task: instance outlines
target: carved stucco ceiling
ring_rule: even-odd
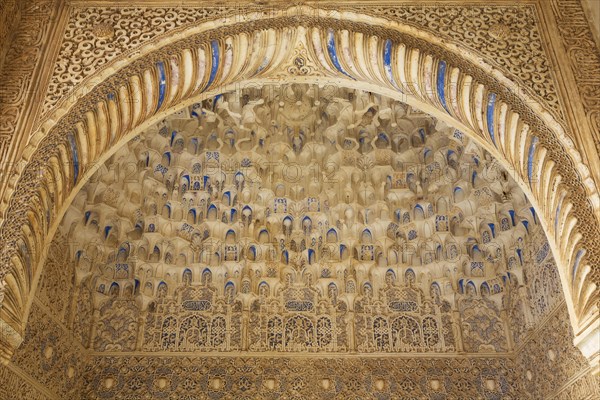
[[[510,348],[500,310],[509,287],[524,282],[523,267],[534,257],[528,235],[540,231],[534,210],[509,174],[488,154],[460,132],[398,101],[356,90],[302,85],[288,85],[241,89],[188,107],[152,126],[115,153],[82,189],[64,217],[61,232],[70,244],[77,282],[90,289],[100,315],[97,334],[89,345],[96,350],[249,351],[476,352],[505,352]],[[122,327],[141,318],[145,318],[142,340]],[[536,254],[543,259],[549,253],[547,244]],[[458,345],[456,338],[461,324],[463,338]],[[111,315],[121,320],[116,329]]]

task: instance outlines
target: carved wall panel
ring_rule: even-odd
[[[219,295],[211,284],[205,280],[205,286],[193,286],[187,285],[177,289],[173,299],[168,299],[161,296],[149,312],[145,322],[143,350],[152,351],[160,350],[167,351],[241,351],[241,304],[225,293]]]
[[[510,321],[512,340],[515,345],[521,345],[526,338],[529,331],[545,323],[545,318],[555,310],[557,306],[562,305],[563,297],[560,280],[555,262],[550,252],[549,245],[542,230],[534,230],[530,238],[530,245],[522,250],[522,254],[526,261],[523,270],[523,275],[510,280],[511,290],[507,291],[503,299],[503,306],[507,311]]]
[[[54,394],[59,398],[77,397],[81,391],[80,385],[83,381],[84,366],[87,361],[82,347],[72,335],[52,317],[40,306],[34,303],[26,336],[24,341],[15,357],[13,362],[23,370],[34,380]]]
[[[533,245],[530,250],[534,252],[532,259],[532,267],[525,269],[525,283],[529,289],[530,304],[533,321],[537,326],[541,322],[543,318],[556,308],[557,305],[560,304],[563,297],[561,289],[561,284],[556,265],[549,252],[549,246],[543,235],[539,235],[536,241],[539,245]]]
[[[58,1],[48,0],[37,0],[29,2],[11,1],[2,3],[2,13],[7,13],[7,17],[18,19],[18,26],[13,26],[12,41],[8,41],[8,32],[3,32],[1,39],[3,54],[9,61],[2,65],[0,78],[3,83],[0,87],[0,113],[3,117],[0,121],[0,158],[3,162],[2,169],[0,193],[3,194],[9,177],[9,171],[15,166],[7,163],[16,161],[9,152],[9,145],[14,142],[20,142],[25,138],[17,129],[25,124],[23,113],[30,102],[34,101],[37,108],[43,97],[40,88],[36,88],[31,78],[43,54],[43,47],[52,29],[51,23],[56,16],[55,5]],[[2,24],[2,29],[8,29],[13,24]]]
[[[585,362],[585,358],[578,349],[573,346],[573,334],[565,305],[561,305],[552,312],[549,320],[545,321],[543,328],[536,330],[535,335],[529,339],[517,354],[515,361],[519,367],[519,374],[523,377],[522,382],[523,387],[533,398],[582,399],[591,399],[600,397],[600,377],[589,375],[589,367]]]
[[[25,400],[47,400],[47,396],[21,377],[4,365],[0,365],[0,382],[2,383],[0,386],[0,397],[4,399]]]
[[[418,360],[360,359],[272,358],[182,358],[122,357],[118,358],[96,357],[92,360],[98,367],[96,375],[89,382],[84,393],[95,398],[134,398],[175,396],[180,399],[269,399],[288,398],[292,399],[315,398],[339,399],[396,398],[410,399],[431,398],[439,399],[462,398],[484,398],[489,399],[522,398],[513,382],[517,379],[513,362],[500,359],[472,359],[456,360],[424,359]]]
[[[72,315],[71,311],[72,303],[71,299],[73,290],[78,290],[73,288],[73,282],[75,279],[75,273],[72,260],[65,237],[57,237],[52,243],[49,249],[48,261],[46,262],[44,272],[39,282],[36,297],[42,302],[58,321],[68,324]]]
[[[368,292],[356,302],[356,311],[353,332],[356,337],[356,350],[363,352],[452,352],[456,350],[454,332],[456,327],[452,325],[451,306],[448,302],[426,298],[421,290],[412,287],[412,281],[404,288],[390,287],[384,291],[385,295],[378,299],[374,299]]]
[[[588,121],[597,149],[600,153],[600,78],[598,74],[600,67],[600,54],[581,2],[576,0],[553,0],[552,5],[560,35],[570,61],[570,66],[577,83],[577,86]]]
[[[0,5],[0,73],[5,61],[5,57],[11,42],[12,36],[19,22],[21,15],[22,2],[15,0],[5,0]]]
[[[94,315],[94,310],[92,302],[92,294],[90,289],[84,285],[81,285],[77,293],[76,300],[73,300],[75,311],[73,318],[72,329],[75,339],[77,340],[85,346],[88,346],[91,342],[91,328],[94,323],[93,321]]]
[[[500,316],[500,312],[494,304],[484,299],[463,299],[460,304],[461,324],[462,322],[464,349],[469,352],[474,352],[487,350],[496,351],[505,351],[508,349],[505,326]]]
[[[106,302],[99,309],[98,321],[95,328],[96,335],[94,338],[94,349],[98,351],[131,350],[135,350],[136,346],[138,326],[137,325],[137,307],[132,299],[114,299]]]

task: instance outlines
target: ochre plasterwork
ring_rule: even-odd
[[[439,356],[432,353],[408,353],[361,355],[328,354],[326,358],[319,354],[293,353],[246,353],[242,358],[239,352],[194,353],[167,349],[158,353],[128,351],[121,346],[127,342],[127,335],[114,335],[111,350],[97,351],[81,342],[79,325],[89,332],[93,326],[101,327],[104,323],[101,313],[74,311],[72,305],[89,303],[89,310],[116,301],[97,292],[98,301],[77,293],[68,282],[81,282],[76,271],[86,267],[70,256],[77,248],[63,235],[57,235],[51,249],[32,311],[25,341],[9,366],[0,368],[1,389],[9,399],[65,398],[82,399],[121,398],[128,396],[135,398],[170,396],[186,399],[220,398],[224,399],[327,398],[414,398],[459,399],[470,398],[497,399],[595,399],[599,394],[598,377],[592,376],[583,356],[573,345],[566,307],[560,298],[551,299],[546,295],[559,289],[560,282],[542,231],[533,226],[524,249],[528,260],[523,266],[523,286],[505,288],[502,302],[507,311],[515,306],[528,314],[526,321],[513,312],[508,312],[512,329],[524,332],[515,342],[515,352],[495,354]],[[141,304],[125,291],[115,297],[120,301]],[[82,324],[77,320],[86,315],[94,318]],[[120,325],[137,332],[140,326]],[[96,328],[95,335],[103,336]],[[515,294],[519,301],[513,304]]]
[[[501,310],[504,291],[525,281],[523,266],[534,257],[529,232],[539,232],[539,221],[531,205],[506,171],[465,135],[400,102],[356,90],[296,84],[250,88],[194,104],[164,119],[121,148],[86,184],[65,215],[61,227],[77,265],[76,276],[92,294],[100,314],[96,338],[82,340],[97,350],[205,352],[251,352],[402,353],[509,352],[512,347]],[[560,296],[560,287],[541,289],[542,277],[534,280],[544,304]],[[47,296],[60,296],[43,280],[39,289]],[[53,284],[71,290],[67,277]],[[546,242],[537,253],[546,258],[550,249]],[[134,295],[141,302],[136,306],[122,299]],[[132,331],[129,326],[140,326],[144,340]],[[202,333],[192,341],[192,327]]]
[[[518,7],[499,5],[493,7],[480,5],[464,6],[423,5],[402,7],[394,6],[345,6],[343,10],[385,19],[417,28],[438,37],[458,43],[490,61],[493,66],[508,72],[507,76],[522,85],[529,94],[547,104],[558,118],[562,118],[557,92],[552,77],[550,63],[545,54],[541,36],[537,26],[535,5],[531,4]],[[225,3],[222,7],[195,8],[189,7],[158,8],[150,12],[140,13],[140,7],[122,7],[74,8],[70,16],[64,41],[57,59],[44,102],[43,111],[47,112],[70,95],[88,77],[92,75],[102,66],[112,64],[124,54],[135,54],[140,45],[167,37],[176,32],[182,32],[201,22],[238,13],[244,8],[238,4],[229,6]],[[284,13],[288,15],[302,15],[303,11],[290,9],[283,2],[266,8],[265,14],[274,16]],[[329,17],[338,11],[339,5],[318,4],[316,9],[305,13],[306,17],[316,16],[318,9],[324,10]],[[99,37],[94,34],[94,28],[101,24],[110,26],[113,30],[110,37]],[[239,22],[245,18],[240,15]]]
[[[2,70],[8,49],[12,41],[15,30],[14,28],[17,26],[20,20],[22,2],[15,0],[8,0],[0,3],[0,71]]]
[[[567,248],[568,246],[564,246],[565,248],[559,248],[559,246],[553,246],[556,253],[558,253],[559,262],[562,266],[561,272],[564,277],[577,261],[579,265],[579,270],[585,272],[589,265],[593,268],[597,268],[598,263],[598,259],[596,255],[597,247],[595,248],[592,241],[594,237],[597,237],[597,224],[592,224],[591,221],[594,221],[597,214],[598,207],[589,208],[589,205],[586,206],[587,199],[586,198],[589,194],[580,186],[579,190],[574,190],[568,187],[578,180],[574,177],[578,175],[572,171],[563,172],[572,164],[566,158],[558,156],[561,151],[560,147],[555,148],[551,146],[561,146],[556,142],[549,141],[545,144],[542,137],[541,145],[550,145],[549,151],[551,156],[555,163],[560,164],[556,168],[561,169],[561,174],[563,178],[563,184],[567,185],[567,190],[569,194],[565,197],[558,194],[556,195],[560,202],[565,201],[561,208],[561,213],[566,209],[573,207],[579,220],[577,226],[573,225],[574,220],[565,213],[565,217],[561,219],[560,225],[565,227],[567,232],[571,232],[566,237],[561,234],[562,238],[561,241],[567,245],[572,245],[572,248]],[[29,278],[24,277],[28,274],[32,273],[36,268],[32,266],[30,271],[21,270],[19,266],[16,271],[10,273],[20,275],[16,282],[9,280],[8,285],[11,289],[9,290],[21,292],[22,294],[10,293],[11,308],[17,313],[10,318],[6,318],[15,329],[18,335],[22,329],[22,324],[20,327],[18,321],[23,321],[23,315],[17,311],[22,306],[18,306],[15,302],[22,302],[25,304],[29,295],[30,283],[26,283]],[[597,313],[597,303],[591,300],[579,299],[579,293],[581,293],[586,296],[590,295],[585,288],[580,286],[580,284],[576,284],[574,290],[581,291],[573,296],[576,298],[573,300],[574,304],[571,304],[571,315],[576,324],[578,318],[584,318],[584,316],[591,318],[588,322],[597,323],[597,319],[593,319],[594,313]],[[591,133],[598,128],[593,126],[594,120],[597,110],[597,104],[593,102],[593,99],[598,97],[592,92],[589,91],[583,94],[589,98],[584,101],[588,107],[587,112],[590,117],[588,121],[591,121]],[[43,237],[36,239],[37,245],[34,246],[30,245],[28,249],[23,250],[33,256],[35,265],[35,260],[40,259],[40,251],[44,248]],[[589,224],[587,231],[583,231],[584,241],[583,247],[588,252],[581,252],[580,247],[575,245],[578,237],[577,231],[584,229],[583,224]],[[543,216],[546,221],[546,229],[548,233],[552,233],[553,217],[554,208]],[[558,12],[559,21],[563,21],[564,25],[569,26],[573,17],[573,13],[566,13],[562,14]],[[521,181],[526,181],[526,169],[521,166],[517,169],[524,177]],[[598,282],[597,272],[592,270],[592,282]],[[3,260],[3,268],[7,267],[12,262],[5,258]],[[581,58],[573,56],[573,63],[581,63]],[[8,214],[7,216],[5,207],[3,210],[5,217],[10,218],[18,215]],[[592,204],[597,205],[597,194],[593,194],[596,197],[592,197]],[[590,59],[588,54],[593,54],[588,47],[586,50],[588,55],[582,59]],[[10,158],[12,160],[17,159],[16,156],[19,153],[13,153]],[[31,126],[32,122],[28,121],[21,126]],[[21,111],[18,106],[14,109],[21,115]],[[35,275],[40,273],[38,271],[33,274],[33,282],[35,282]],[[597,161],[590,161],[589,165],[595,165]],[[60,190],[68,190],[69,184],[65,184],[65,188]],[[582,85],[583,90],[587,87],[593,87],[588,85]],[[8,186],[3,185],[3,191],[7,190]],[[579,277],[580,281],[585,280],[585,276]],[[24,104],[28,102],[24,100],[17,103]],[[6,146],[3,155],[8,154]],[[65,150],[64,156],[68,156],[68,150]],[[548,200],[548,197],[542,196],[542,200]],[[590,183],[586,183],[588,188],[592,186]],[[29,200],[29,196],[20,200]],[[588,160],[590,157],[589,153],[586,153]],[[563,277],[563,285],[567,279]],[[569,207],[569,201],[574,205]],[[49,123],[46,127],[49,127],[53,124]],[[597,288],[593,294],[597,295]],[[587,206],[588,213],[584,212]],[[28,307],[23,307],[22,310],[26,310]],[[543,175],[549,177],[553,174]],[[59,205],[62,200],[62,198],[58,201]],[[39,25],[43,29],[43,23]],[[548,112],[552,108],[548,106]],[[56,164],[58,169],[60,162]],[[39,165],[35,169],[39,171]],[[55,173],[61,174],[55,169]],[[38,182],[35,179],[30,182]],[[29,84],[24,87],[31,87]],[[21,171],[18,167],[16,171]],[[37,230],[34,225],[33,230]],[[8,197],[4,196],[5,201]],[[577,16],[579,22],[581,19]],[[5,235],[3,239],[8,238]],[[15,249],[9,249],[10,252]],[[5,176],[7,175],[4,168]],[[549,189],[548,193],[552,193]],[[17,300],[20,296],[21,300]],[[592,101],[590,104],[590,98]],[[37,113],[31,113],[34,115]],[[586,174],[584,173],[584,179]]]

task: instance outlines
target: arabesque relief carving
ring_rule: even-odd
[[[407,359],[352,359],[220,358],[201,356],[173,357],[183,349],[172,347],[155,349],[171,353],[171,357],[116,355],[123,349],[118,346],[107,346],[83,364],[71,357],[73,345],[59,340],[61,329],[69,330],[70,324],[62,322],[54,323],[54,317],[42,317],[54,312],[43,287],[38,290],[38,306],[34,307],[28,336],[16,357],[19,366],[43,383],[55,394],[64,390],[57,382],[71,388],[70,396],[74,398],[110,398],[172,395],[182,398],[209,398],[202,396],[248,398],[275,398],[285,395],[298,398],[308,396],[346,398],[351,395],[367,398],[375,394],[382,396],[401,395],[406,398],[432,397],[441,398],[556,398],[585,398],[597,395],[596,379],[578,370],[585,365],[583,357],[573,346],[564,306],[559,300],[546,300],[545,293],[551,293],[560,284],[552,270],[543,235],[535,229],[525,250],[529,261],[523,266],[526,284],[518,291],[506,290],[501,304],[509,304],[508,297],[525,292],[523,312],[541,314],[527,327],[519,327],[521,320],[511,320],[510,329],[524,328],[526,335],[520,342],[516,360],[507,354],[504,358],[442,359],[429,358]],[[197,344],[197,338],[219,337],[202,329],[186,329],[187,335],[180,335],[182,325],[201,327],[201,315],[212,315],[202,301],[211,295],[182,295],[172,300],[188,299],[184,311],[171,310],[171,317],[180,317],[187,312],[189,322],[179,324],[177,329],[171,330],[175,345],[187,346]],[[51,286],[58,294],[59,304],[79,301],[57,278],[63,272],[56,268],[46,268],[43,281],[57,283]],[[8,388],[18,388],[21,399],[34,398],[36,389],[11,376],[8,369],[1,375]],[[205,272],[196,285],[186,279],[179,282],[181,293],[192,291],[200,293],[206,288],[213,286],[213,275]],[[70,254],[64,237],[58,237],[48,262],[76,265],[76,260],[65,261],[65,254]],[[106,301],[119,311],[128,300],[126,295],[119,295]],[[172,343],[169,334],[145,343]],[[401,315],[411,315],[412,306],[404,303]],[[116,335],[114,342],[125,344],[131,342]],[[61,368],[57,373],[48,368],[59,364]],[[386,353],[394,353],[394,349],[388,346]],[[103,351],[111,352],[111,356],[102,356]],[[218,351],[228,353],[223,345]],[[47,377],[42,374],[60,374]]]
[[[14,141],[24,109],[33,96],[38,104],[42,97],[30,78],[34,72],[37,63],[42,56],[42,47],[51,29],[50,24],[52,20],[54,2],[50,0],[35,0],[19,7],[20,18],[17,31],[15,32],[13,41],[9,43],[2,40],[2,48],[6,47],[5,56],[9,61],[3,63],[0,77],[3,83],[0,87],[0,113],[2,117],[0,121],[0,160],[2,160],[2,173],[0,182],[5,183],[9,169],[14,167],[7,162],[14,161],[8,147]],[[3,34],[2,39],[7,39],[8,35]],[[10,6],[11,2],[7,2],[6,7]],[[0,190],[1,194],[5,190]]]
[[[562,41],[571,62],[571,67],[576,80],[578,89],[591,131],[594,136],[597,151],[600,153],[600,78],[598,74],[600,67],[600,55],[583,8],[579,0],[553,0],[552,5]]]
[[[487,57],[526,87],[535,96],[539,96],[560,119],[561,113],[550,66],[541,41],[541,36],[536,24],[537,16],[534,6],[482,6],[478,5],[460,6],[371,6],[337,5],[333,7],[322,4],[314,4],[315,10],[290,9],[283,3],[274,3],[264,8],[263,13],[274,17],[280,15],[295,15],[310,19],[317,16],[317,10],[322,9],[331,12],[342,9],[411,25],[437,36],[446,37]],[[199,22],[222,17],[237,18],[242,23],[245,19],[241,12],[248,12],[254,9],[253,4],[241,4],[229,6],[196,8],[187,6],[174,8],[106,7],[74,8],[71,13],[60,53],[57,59],[43,108],[46,113],[61,99],[69,97],[70,92],[99,68],[109,64],[113,59],[132,52],[137,47],[174,31],[181,31]],[[94,33],[98,26],[112,27],[112,33],[108,38]]]
[[[9,83],[0,93],[0,108],[4,116],[0,133],[0,157],[11,162],[28,145],[14,174],[3,167],[3,189],[0,270],[0,359],[0,396],[23,398],[353,398],[540,398],[594,398],[600,395],[593,351],[598,292],[597,193],[588,167],[581,160],[557,87],[540,20],[552,8],[565,47],[592,132],[598,131],[598,86],[593,73],[599,58],[578,1],[553,0],[552,7],[475,5],[462,14],[457,6],[378,7],[345,5],[346,22],[331,8],[273,6],[261,14],[260,7],[168,8],[124,7],[83,7],[40,1],[25,8],[3,75]],[[46,43],[55,15],[64,16],[66,29],[62,43]],[[43,66],[53,48],[59,52],[54,71]],[[406,94],[406,103],[382,95],[387,89]],[[89,171],[109,151],[111,155],[87,183]],[[31,92],[48,93],[44,103],[32,104]],[[83,187],[63,217],[61,211],[81,183]],[[136,136],[113,153],[112,147],[135,130]],[[346,78],[353,90],[326,84]],[[459,55],[461,50],[481,59],[481,65]],[[251,78],[258,82],[234,87],[231,83]],[[40,87],[34,89],[28,75],[39,77]],[[63,218],[51,244],[49,234],[59,222]],[[239,21],[224,18],[240,11]],[[449,127],[453,120],[467,130]],[[283,84],[264,84],[275,78]]]
[[[493,78],[473,65],[465,64],[458,55],[448,53],[443,44],[426,46],[431,55],[420,54],[426,39],[407,28],[407,32],[377,29],[377,35],[390,38],[381,41],[370,25],[360,22],[349,22],[323,16],[323,10],[316,10],[319,18],[307,18],[304,26],[291,31],[287,27],[283,42],[297,42],[293,50],[302,52],[301,45],[308,45],[308,57],[295,57],[294,66],[302,76],[310,63],[321,68],[320,74],[330,77],[340,76],[386,86],[414,96],[411,101],[423,101],[445,111],[483,136],[488,144],[510,159],[519,172],[521,185],[528,186],[539,205],[545,205],[549,195],[551,204],[540,210],[540,218],[554,220],[554,224],[543,223],[560,258],[560,274],[565,277],[571,269],[579,272],[573,275],[572,290],[568,303],[576,325],[578,340],[587,341],[594,333],[581,330],[594,317],[597,306],[592,298],[599,291],[596,283],[585,278],[594,274],[593,266],[597,257],[596,247],[587,245],[597,229],[597,224],[575,225],[577,221],[591,220],[598,195],[587,167],[577,161],[580,157],[563,128],[547,113],[538,113],[539,105],[527,106],[534,99],[521,93],[522,102],[514,106],[514,86],[508,85],[506,76]],[[7,200],[6,220],[2,227],[3,238],[13,225],[17,229],[31,229],[26,222],[30,199],[37,196],[34,188],[43,187],[37,181],[51,179],[39,173],[51,160],[72,157],[80,151],[79,146],[88,147],[86,130],[99,123],[100,132],[119,137],[166,105],[197,91],[205,91],[213,85],[222,84],[236,75],[243,76],[252,68],[232,55],[250,42],[244,39],[244,24],[223,20],[228,26],[219,30],[225,41],[211,39],[210,34],[202,33],[169,45],[152,55],[141,58],[119,71],[122,76],[141,73],[142,78],[129,78],[135,87],[144,82],[145,91],[131,90],[149,99],[132,103],[125,99],[131,93],[124,81],[113,78],[97,86],[81,105],[90,106],[105,115],[87,113],[82,109],[52,127],[53,135],[35,134],[31,146],[36,147],[41,138],[48,153],[25,167],[22,174],[12,175],[24,201]],[[17,283],[12,286],[28,289],[39,274],[36,267],[40,258],[40,240],[18,239],[8,240],[2,263],[13,267],[9,274]],[[289,65],[281,62],[284,51],[275,47],[276,52],[263,54],[265,58],[254,74],[281,76],[282,66],[292,73]],[[18,299],[19,294],[10,292],[4,318],[19,336],[18,322],[28,306]],[[379,70],[365,68],[362,58],[355,59],[343,44],[352,43],[353,48],[364,41],[368,45],[370,59],[381,64]],[[94,160],[82,157],[81,170],[63,171],[53,177],[57,184],[67,175],[73,177],[75,185]],[[253,22],[254,27],[295,23],[301,16],[286,16]],[[107,40],[116,33],[101,21],[92,30],[100,40]],[[422,68],[397,70],[391,59],[400,60],[403,55],[407,64],[422,63]],[[54,189],[47,190],[50,196],[39,194],[45,202],[55,202],[59,209],[63,202],[54,195],[63,191]],[[507,35],[501,24],[492,29],[492,40],[500,40]],[[205,77],[199,87],[190,86],[191,74]],[[69,127],[77,127],[77,132],[66,137],[57,133]],[[262,31],[272,43],[279,34],[276,30]],[[570,188],[568,198],[563,182],[581,182],[580,186]],[[481,106],[483,116],[467,107],[472,101]],[[100,151],[91,158],[104,154],[106,144],[112,140],[98,142]],[[156,101],[157,107],[154,112],[141,105]],[[125,104],[132,104],[135,121],[131,120]],[[571,238],[560,245],[555,242],[558,235]],[[155,73],[160,77],[156,91],[151,81]],[[44,223],[44,231],[55,223],[51,216]],[[197,46],[201,43],[201,51],[192,51],[185,46]],[[329,27],[326,32],[320,31],[319,26],[324,23]],[[453,79],[461,82],[458,88],[451,84]],[[126,118],[120,122],[109,122],[114,118]],[[58,118],[66,109],[56,110]],[[211,59],[209,71],[206,63],[207,57]],[[560,150],[569,149],[569,157]],[[171,86],[181,78],[181,85]]]

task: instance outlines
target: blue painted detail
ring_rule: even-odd
[[[107,238],[109,234],[111,229],[112,229],[112,226],[106,226],[104,230],[104,233],[105,239]]]
[[[425,141],[425,132],[423,128],[420,128],[418,131],[421,139],[424,144]]]
[[[115,96],[114,93],[110,93],[107,95],[107,99],[110,101],[114,101],[115,100]]]
[[[458,130],[455,130],[453,136],[455,138],[461,141],[462,143],[464,136],[464,134]]]
[[[522,251],[521,249],[517,249],[516,251],[520,261],[521,266],[523,263],[522,255]]]
[[[199,117],[202,113],[202,107],[201,103],[196,103],[191,106],[192,111],[191,114],[192,117]]]
[[[550,250],[549,242],[545,242],[538,252],[537,253],[535,257],[536,262],[538,265],[542,263],[547,256]]]
[[[386,272],[386,276],[389,272],[390,275],[391,273],[391,275],[394,280],[396,279],[396,275],[394,271],[392,269],[388,269]],[[408,268],[407,273],[408,271],[415,272],[411,270],[413,269],[409,269]]]
[[[494,114],[496,102],[496,94],[494,93],[490,93],[488,101],[487,112],[487,119],[488,131],[493,142],[496,147],[495,135],[494,130]]]
[[[532,140],[529,148],[527,165],[528,169],[528,178],[530,187],[531,187],[533,170],[533,158],[535,151],[536,146],[539,140],[535,135]]]
[[[513,210],[509,210],[509,213],[511,217],[511,221],[513,226],[515,226],[515,211]]]
[[[160,109],[164,101],[166,92],[166,74],[164,64],[162,61],[158,61],[156,65],[157,65],[159,78],[159,95],[157,107],[157,111]]]
[[[472,185],[474,185],[475,180],[477,176],[477,172],[475,170],[472,174]]]
[[[425,148],[424,151],[423,157],[424,161],[426,160],[427,156],[431,151],[429,148]]]
[[[491,223],[489,223],[488,226],[490,227],[492,234],[492,235],[495,239],[495,224]]]
[[[392,69],[391,64],[392,46],[392,42],[389,38],[385,41],[383,58],[384,62],[384,68],[389,81],[395,88],[402,92],[401,88],[397,85],[393,77]]]
[[[216,105],[218,102],[223,96],[222,94],[218,94],[213,100],[212,106],[212,110],[215,111]]]
[[[445,95],[445,83],[446,71],[447,65],[445,61],[440,61],[438,65],[437,86],[437,90],[438,96],[442,105],[447,112],[450,113],[448,109],[446,100]]]
[[[73,166],[73,170],[74,182],[76,184],[79,173],[79,165],[78,154],[77,145],[74,137],[72,134],[68,134],[70,135],[67,135],[71,150],[72,156]]]
[[[572,279],[573,283],[575,282],[575,278],[581,259],[585,253],[585,251],[586,250],[582,249],[577,252],[577,253],[573,268],[572,275]]]
[[[315,255],[315,253],[313,249],[310,249],[309,248],[308,253],[309,264],[313,264]]]
[[[532,214],[534,219],[534,223],[537,224],[538,224],[536,211],[535,211],[534,207],[530,207],[530,210]]]
[[[344,71],[339,62],[336,49],[334,37],[334,33],[332,29],[329,29],[328,34],[327,47],[329,56],[333,64],[337,70],[355,81],[355,79],[345,71]]]
[[[263,70],[265,69],[269,62],[269,59],[265,57],[262,62],[261,64],[257,69],[255,75],[259,73]]]
[[[207,84],[203,91],[209,88],[214,81],[218,70],[219,64],[220,53],[219,45],[217,40],[213,40],[211,43],[211,48],[212,52],[211,57],[212,61],[211,66],[211,70],[208,83]]]
[[[477,293],[477,289],[475,283],[471,281],[468,281],[467,286],[470,286],[473,290],[476,295]]]
[[[228,289],[230,287],[234,289],[235,289],[235,284],[232,282],[230,281],[226,283],[225,288],[226,289]]]
[[[488,289],[489,292],[490,289],[489,284],[487,282],[483,282],[480,287],[480,292],[483,292],[483,289]]]
[[[528,228],[529,222],[527,220],[523,220],[522,222],[526,229],[529,234],[529,232]]]

